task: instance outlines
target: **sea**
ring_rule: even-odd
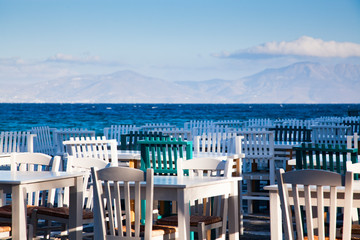
[[[97,135],[101,135],[104,128],[119,124],[131,124],[140,126],[146,123],[168,123],[180,127],[184,127],[184,123],[193,120],[246,120],[255,118],[284,119],[288,118],[305,119],[311,119],[326,116],[344,117],[348,116],[349,112],[356,112],[360,110],[360,104],[43,104],[21,103],[12,104],[4,103],[0,103],[0,131],[25,131],[30,129],[35,126],[48,126],[52,128],[85,128],[89,130],[95,130]]]

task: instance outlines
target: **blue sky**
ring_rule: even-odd
[[[310,0],[297,1],[285,0],[216,0],[181,1],[169,0],[61,0],[0,0],[0,85],[9,82],[19,83],[41,81],[82,74],[105,74],[123,70],[132,70],[142,74],[171,81],[182,80],[203,80],[218,78],[233,80],[269,68],[285,66],[298,61],[317,61],[325,64],[342,63],[360,64],[360,0]]]

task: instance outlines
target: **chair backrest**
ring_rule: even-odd
[[[234,144],[232,139],[235,134],[219,132],[215,133],[202,134],[201,136],[194,136],[194,152],[197,153],[201,152],[214,153],[221,153],[225,154],[229,151],[233,151],[233,148]]]
[[[225,126],[229,128],[242,128],[244,124],[244,121],[240,120],[224,120],[220,121],[217,121],[212,124],[217,125]]]
[[[192,136],[200,136],[205,134],[206,135],[217,133],[224,133],[228,132],[233,129],[223,125],[209,125],[211,126],[203,127],[196,127],[192,128],[191,132]]]
[[[275,121],[276,126],[280,126],[297,127],[306,127],[307,129],[311,129],[311,126],[316,125],[318,122],[312,119],[305,120],[293,119],[282,119]]]
[[[336,231],[338,215],[337,211],[341,200],[344,214],[343,217],[343,228],[342,239],[351,240],[351,218],[353,195],[353,172],[347,172],[345,178],[345,184],[343,184],[343,177],[337,173],[321,170],[307,170],[291,171],[285,173],[283,169],[278,169],[277,175],[280,199],[282,210],[285,238],[290,240],[297,239],[304,239],[305,231],[309,239],[325,239],[326,234],[332,240],[336,240]],[[345,185],[345,195],[344,199],[338,199],[337,188]],[[324,217],[326,207],[328,209],[329,225],[327,228],[325,225]],[[292,211],[292,206],[294,206],[296,229],[296,236],[294,233]],[[330,195],[324,194],[328,186]],[[301,208],[306,212],[302,214]],[[312,206],[316,206],[317,212]],[[304,194],[299,192],[304,190]],[[316,234],[319,238],[314,238]],[[307,230],[304,231],[305,225]]]
[[[360,133],[360,123],[359,119],[355,120],[343,120],[343,124],[346,126],[350,126],[350,130],[349,134]]]
[[[111,237],[116,236],[116,239],[140,239],[141,202],[141,198],[146,200],[146,208],[145,231],[144,235],[145,239],[151,239],[153,216],[153,202],[154,186],[153,179],[154,173],[153,169],[147,169],[146,173],[140,170],[136,169],[116,167],[103,168],[105,169],[96,170],[92,167],[92,174],[94,181],[94,196],[97,200],[96,202],[99,206],[99,214],[95,216],[101,225],[99,229],[101,232],[94,232],[96,238],[103,239],[112,239]],[[142,194],[140,183],[146,181],[146,193],[145,198]],[[131,207],[134,203],[134,222],[132,222]],[[130,188],[134,188],[134,195],[130,197]],[[124,205],[120,204],[123,200]]]
[[[161,130],[156,129],[156,131],[160,131],[164,136],[169,136],[167,137],[179,139],[180,138],[183,140],[192,141],[192,135],[190,130],[186,130],[183,128],[170,128]]]
[[[349,136],[347,136],[347,148],[349,149],[351,148],[358,149],[358,156],[360,152],[359,145],[359,137],[358,133],[355,132],[353,135]]]
[[[91,176],[91,168],[94,167],[100,169],[107,167],[108,163],[102,159],[91,157],[87,157],[77,158],[74,156],[68,156],[67,166],[66,171],[69,172],[84,172],[83,185],[83,191],[82,189],[83,197],[83,208],[92,210],[93,205],[93,180]],[[58,206],[69,206],[69,188],[65,188],[64,192],[59,192],[58,199]]]
[[[107,139],[116,139],[116,140],[119,146],[121,143],[121,135],[128,134],[132,131],[137,131],[138,129],[139,128],[135,126],[137,125],[122,124],[120,125],[111,125],[111,127],[109,128],[104,128],[104,135],[106,138]]]
[[[0,132],[0,153],[24,152],[34,152],[34,137],[36,137],[36,135],[29,132]]]
[[[212,158],[199,158],[186,160],[178,159],[177,166],[177,175],[181,177],[184,175],[184,170],[187,170],[185,174],[193,178],[193,176],[206,177],[218,176],[231,177],[233,160],[232,158],[227,159],[227,161]]]
[[[245,159],[259,159],[257,160],[266,159],[270,159],[274,157],[274,133],[271,131],[244,131],[242,132],[238,132],[239,136],[243,136],[242,143],[242,151],[245,155]]]
[[[192,159],[192,142],[188,141],[183,141],[180,139],[174,139],[163,137],[162,139],[158,138],[154,139],[148,139],[142,140],[138,142],[141,147],[141,169],[145,171],[145,169],[150,168],[154,169],[155,174],[177,174],[177,163],[178,159]]]
[[[320,125],[316,126],[312,126],[312,141],[313,143],[330,145],[345,145],[347,144],[347,140],[346,136],[349,135],[349,131],[350,127],[349,126],[329,125]]]
[[[234,159],[230,158],[225,161],[209,158],[198,158],[194,159],[186,160],[180,159],[178,162],[178,178],[184,175],[184,173],[192,177],[196,176],[205,178],[218,177],[231,177],[232,173],[232,168],[233,160]],[[226,228],[228,209],[228,199],[229,195],[227,194],[225,195],[217,196],[206,199],[199,199],[191,201],[191,215],[210,216],[217,216],[222,218],[222,235],[225,239]]]
[[[54,143],[56,147],[56,154],[58,155],[62,155],[66,152],[66,148],[63,144],[64,141],[70,140],[70,138],[74,138],[78,137],[79,138],[84,137],[82,138],[90,137],[94,137],[95,135],[95,131],[84,129],[73,128],[71,129],[59,129],[54,132]]]
[[[32,134],[36,134],[36,138],[34,140],[34,152],[38,152],[50,155],[54,155],[56,154],[54,142],[53,143],[54,137],[54,133],[55,129],[52,129],[48,126],[41,126],[39,127],[32,127],[31,132]]]
[[[191,130],[195,128],[206,128],[210,127],[214,125],[214,121],[212,120],[191,120],[188,122],[184,123],[184,129]]]
[[[267,118],[261,119],[261,118],[259,119],[249,119],[249,120],[244,122],[244,127],[256,127],[269,128],[274,127],[274,121],[270,119],[265,119]]]
[[[48,155],[40,153],[11,153],[10,160],[11,164],[10,166],[10,170],[16,172],[32,172],[49,171],[56,172],[59,170],[60,160],[59,156],[52,157]],[[37,206],[39,205],[46,206],[44,205],[51,206],[54,204],[55,194],[55,189],[50,189],[48,196],[46,198],[46,191],[39,191],[27,193],[27,204]]]
[[[136,131],[132,131],[128,134],[122,135],[121,138],[121,142],[120,149],[123,150],[140,150],[140,145],[138,145],[138,141],[140,140],[144,140],[146,137],[151,138],[161,137],[163,136],[162,132],[148,132]]]
[[[104,137],[100,137],[94,138],[96,137],[78,138],[72,138],[68,141],[64,141],[63,143],[66,148],[69,155],[77,159],[86,158],[94,158],[101,159],[107,163],[111,163],[113,165],[117,167],[118,163],[117,144],[115,139],[107,139],[103,136]]]
[[[171,128],[176,128],[176,125],[172,125],[169,123],[147,123],[139,128],[143,131],[158,131],[163,129],[165,130]]]
[[[298,147],[293,147],[296,153],[296,170],[307,169],[320,169],[327,170],[339,173],[343,175],[346,173],[346,161],[350,161],[354,163],[358,162],[357,149],[348,149],[343,145],[336,145],[335,147],[315,144],[307,143],[309,144],[303,143]]]
[[[275,126],[275,128],[270,128],[269,130],[274,132],[275,141],[292,142],[311,142],[311,132],[312,130],[305,127],[299,127],[293,126],[295,127],[289,126]]]

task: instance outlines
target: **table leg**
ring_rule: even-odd
[[[186,198],[186,194],[184,189],[179,189],[177,192],[177,196],[178,216],[178,221],[179,235],[179,239],[190,240],[190,217],[189,200]]]
[[[270,191],[269,195],[270,199],[270,226],[271,240],[282,240],[282,218],[281,213],[280,198],[277,192]]]
[[[75,184],[75,186],[71,187],[70,188],[70,203],[69,210],[70,214],[69,219],[69,239],[82,239],[82,209],[83,195],[82,191],[83,185],[83,178],[82,176],[80,177],[76,177]]]
[[[22,186],[20,185],[16,185],[12,187],[12,239],[15,240],[20,240],[27,239],[26,228],[26,207],[24,195],[24,190]]]
[[[232,193],[230,194],[229,201],[229,213],[228,215],[229,219],[228,224],[229,230],[229,240],[238,240],[239,238],[239,208],[238,210],[239,205],[238,186],[238,182],[232,182]]]

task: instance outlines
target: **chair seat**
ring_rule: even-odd
[[[37,210],[37,214],[45,215],[50,216],[62,218],[67,219],[69,219],[69,208],[67,207],[56,207],[52,208],[48,207],[38,207]],[[88,210],[83,210],[83,219],[92,219],[93,217],[93,212],[92,212]]]
[[[217,216],[205,216],[194,215],[190,216],[190,226],[194,226],[194,227],[198,226],[198,224],[203,222],[206,226],[207,225],[215,223],[223,221],[222,220],[222,218]],[[157,220],[157,224],[162,225],[177,226],[178,224],[178,218],[175,214],[175,216],[164,217],[164,218]]]
[[[0,218],[7,218],[11,219],[12,215],[12,205],[6,205],[1,207],[0,208]],[[27,216],[30,217],[34,209],[38,208],[38,206],[35,206],[27,205]]]
[[[11,223],[9,222],[10,223],[1,222],[0,225],[0,233],[9,232],[11,231]]]
[[[351,235],[351,240],[360,240],[360,225],[358,224],[352,224],[351,230],[352,236]],[[341,235],[343,231],[343,228],[341,228],[340,231]]]

